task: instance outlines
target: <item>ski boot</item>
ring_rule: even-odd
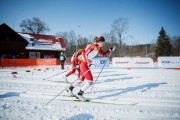
[[[78,94],[76,96],[77,99],[84,101],[86,101],[86,100],[83,96],[83,94],[84,92],[80,90]]]
[[[68,92],[69,96],[74,97],[75,95],[74,96],[73,91],[74,87],[72,86],[70,86],[66,91]]]

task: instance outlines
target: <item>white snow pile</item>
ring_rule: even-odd
[[[60,70],[60,66],[37,66],[39,67],[7,68],[0,69],[0,120],[140,120],[180,120],[180,70],[166,69],[131,69],[105,68],[96,82],[96,83],[92,89],[90,88],[85,92],[84,97],[91,98],[94,100],[99,100],[99,102],[81,102],[70,100],[75,98],[64,96],[68,95],[65,89],[71,84],[66,83],[63,77],[68,71],[65,71],[72,66],[66,66],[66,70]],[[101,69],[93,68],[91,69],[95,81]],[[67,78],[71,83],[78,78],[76,73]],[[73,93],[76,94],[81,86],[78,86]],[[45,105],[50,101],[49,105]],[[57,96],[60,92],[61,94]]]

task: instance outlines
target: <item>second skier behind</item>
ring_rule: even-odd
[[[70,71],[66,74],[64,78],[66,81],[67,83],[68,81],[67,82],[67,77],[68,77],[74,73],[75,73],[77,69],[78,73],[78,79],[80,76],[80,70],[79,65],[79,61],[84,50],[82,49],[78,50],[76,53],[75,52],[71,58],[71,61],[72,67],[71,71]]]

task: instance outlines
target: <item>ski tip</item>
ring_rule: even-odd
[[[84,101],[89,102],[90,102],[90,99],[87,99]]]
[[[77,99],[73,101],[82,102],[90,102],[90,100],[83,100]]]

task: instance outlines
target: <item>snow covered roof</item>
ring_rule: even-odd
[[[27,50],[46,50],[61,51],[65,51],[66,49],[64,41],[62,37],[60,37],[49,35],[36,34],[28,33],[17,33],[20,35],[29,43],[26,47]]]

